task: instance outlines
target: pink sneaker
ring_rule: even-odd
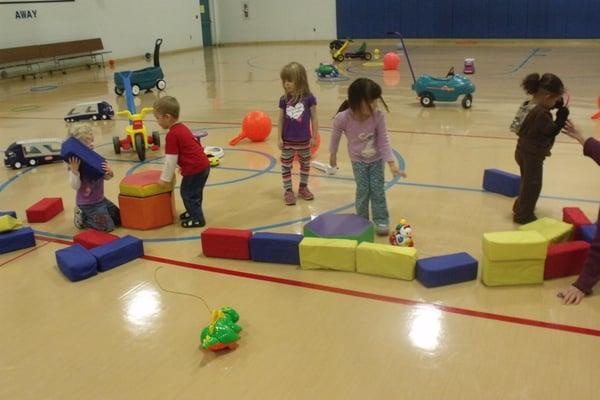
[[[294,191],[289,190],[284,193],[284,200],[286,205],[295,205],[296,203],[296,198],[293,192]]]
[[[310,190],[305,186],[301,187],[300,186],[298,193],[299,197],[305,200],[313,200],[314,198],[314,196]]]

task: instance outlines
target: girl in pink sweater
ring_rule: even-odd
[[[406,173],[400,169],[396,163],[387,133],[384,113],[377,109],[379,100],[388,111],[387,103],[381,98],[382,90],[378,84],[367,78],[359,78],[348,87],[348,99],[342,103],[334,120],[330,148],[330,166],[337,167],[337,153],[342,133],[346,136],[348,142],[347,146],[357,187],[356,192],[355,205],[357,214],[369,220],[369,202],[372,210],[373,221],[376,225],[376,231],[378,235],[386,236],[389,232],[389,213],[387,207],[384,188],[384,162],[388,163],[391,173],[395,176],[407,177]]]

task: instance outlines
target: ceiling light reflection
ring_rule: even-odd
[[[160,308],[160,302],[159,293],[153,289],[142,289],[129,294],[125,299],[125,311],[127,320],[138,328],[148,327],[158,313]]]
[[[439,346],[439,342],[441,331],[441,324],[442,312],[437,308],[429,306],[420,306],[414,308],[409,319],[409,337],[413,344],[415,346],[428,351],[433,351]]]

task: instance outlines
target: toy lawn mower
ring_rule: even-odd
[[[367,47],[366,42],[363,42],[356,52],[346,52],[346,50],[349,46],[352,41],[351,39],[347,39],[343,40],[336,40],[332,41],[329,45],[331,54],[333,59],[338,62],[342,62],[345,59],[363,59],[367,61],[371,60],[373,57],[372,53],[366,51]]]

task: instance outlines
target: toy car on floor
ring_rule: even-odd
[[[333,59],[338,62],[342,62],[347,58],[352,59],[356,58],[363,59],[367,61],[371,60],[373,57],[372,53],[366,51],[367,47],[366,42],[363,42],[356,52],[346,52],[346,50],[349,46],[351,39],[345,39],[344,41],[340,40],[336,40],[332,41],[329,45],[331,54]]]
[[[4,163],[7,168],[19,169],[25,166],[33,166],[50,163],[57,161],[62,161],[61,152],[61,147],[63,140],[58,138],[44,138],[42,139],[33,139],[18,141],[9,145],[4,154]]]
[[[435,101],[455,101],[461,96],[463,96],[461,104],[464,109],[471,108],[473,99],[472,93],[475,93],[475,86],[467,77],[453,73],[455,68],[451,67],[445,77],[435,77],[425,74],[416,79],[412,66],[406,45],[400,32],[388,32],[389,35],[393,35],[400,38],[405,56],[414,82],[412,88],[420,98],[420,102],[423,107],[433,107]]]
[[[467,58],[464,60],[464,64],[463,73],[466,74],[474,74],[475,72],[475,65],[474,63],[475,59],[473,58]]]
[[[461,75],[455,74],[452,67],[445,78],[438,77],[434,77],[430,75],[424,74],[419,77],[412,86],[419,97],[421,105],[425,107],[432,107],[435,101],[444,101],[448,102],[455,101],[461,96],[464,96],[461,103],[463,108],[467,109],[471,107],[473,98],[471,94],[475,91],[475,87],[469,79]]]
[[[320,63],[318,68],[315,69],[316,75],[317,73],[318,78],[335,78],[340,76],[340,72],[339,71],[334,65],[330,64],[326,64]]]
[[[79,104],[72,108],[64,118],[65,122],[74,122],[84,120],[103,120],[112,119],[114,116],[114,111],[112,106],[107,101],[102,101],[98,102],[91,102]]]
[[[154,66],[131,72],[131,78],[130,76],[132,93],[135,97],[140,94],[141,90],[149,90],[155,87],[160,91],[164,90],[166,88],[166,84],[163,72],[160,66],[159,57],[160,47],[162,43],[163,39],[157,39],[155,43],[154,56]],[[114,89],[116,94],[120,96],[125,92],[124,82],[120,72],[116,72],[114,75],[115,88]]]

